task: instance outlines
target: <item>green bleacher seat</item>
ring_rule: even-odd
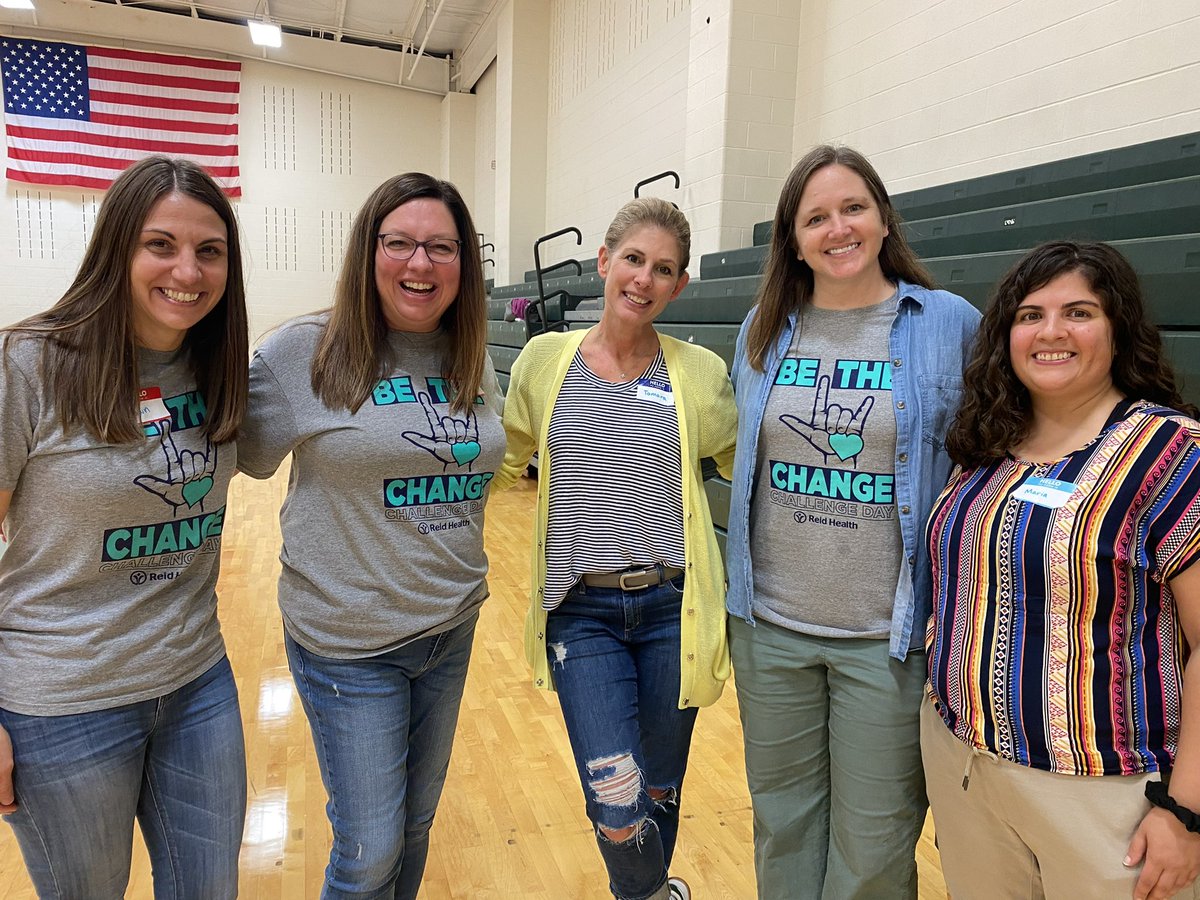
[[[1200,233],[1112,242],[1114,247],[1124,254],[1139,274],[1151,319],[1161,327],[1200,328]],[[1023,249],[1004,252],[937,258],[923,260],[941,286],[964,297],[983,310],[996,283],[1024,255]]]
[[[520,348],[494,345],[489,344],[487,350],[492,359],[494,368],[498,373],[502,372],[507,373],[511,372],[513,364],[520,353]]]
[[[1162,335],[1166,354],[1170,360],[1181,383],[1181,392],[1186,400],[1200,407],[1200,332],[1188,332],[1165,330]]]
[[[1002,206],[1200,175],[1200,133],[1190,133],[1123,148],[1099,152],[930,187],[895,195],[891,198],[903,220],[910,221]]]
[[[737,335],[740,327],[740,322],[722,324],[664,323],[660,321],[656,326],[659,332],[670,335],[686,342],[698,344],[712,350],[726,362],[727,366],[732,366]]]
[[[1200,176],[1052,199],[906,222],[903,227],[911,247],[921,257],[939,257],[1027,249],[1044,241],[1056,239],[1119,241],[1145,237],[1194,232],[1200,224]]]
[[[527,282],[508,285],[495,286],[489,294],[492,299],[509,299],[517,297],[530,297],[537,296],[537,284]]]
[[[699,276],[701,280],[761,275],[768,248],[764,246],[754,246],[706,254],[701,256]]]
[[[487,344],[509,347],[523,347],[527,341],[528,331],[525,321],[506,321],[488,320],[487,325]]]
[[[582,274],[595,273],[597,269],[598,262],[597,257],[593,256],[588,258],[576,257],[582,270]],[[528,270],[523,274],[526,281],[536,283],[537,277],[537,269],[532,270]]]
[[[511,300],[494,298],[487,301],[487,319],[492,320],[504,320]],[[562,321],[564,312],[564,302],[562,296],[549,299],[546,303],[547,319],[552,322]]]

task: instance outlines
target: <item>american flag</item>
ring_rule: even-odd
[[[9,179],[29,183],[106,189],[123,169],[152,153],[186,157],[204,166],[230,196],[241,196],[238,160],[238,111],[241,63],[137,51],[0,37],[0,72],[2,76]]]

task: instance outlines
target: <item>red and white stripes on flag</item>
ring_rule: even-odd
[[[241,64],[236,62],[13,38],[0,38],[0,69],[3,75],[4,112],[8,159],[7,179],[30,183],[104,189],[129,165],[152,154],[187,157],[203,166],[231,196],[241,196],[238,157],[238,117]]]

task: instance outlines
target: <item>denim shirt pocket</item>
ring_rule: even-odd
[[[922,420],[921,424],[923,441],[939,451],[943,450],[947,433],[963,398],[963,380],[961,374],[920,374],[919,384],[922,412]]]

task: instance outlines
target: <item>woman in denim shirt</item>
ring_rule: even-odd
[[[759,302],[741,329],[733,373],[740,418],[727,547],[731,647],[745,739],[747,774],[753,802],[759,897],[772,898],[916,897],[915,850],[926,808],[917,715],[926,674],[922,632],[930,609],[929,559],[922,538],[926,517],[951,468],[941,442],[959,401],[962,368],[978,325],[979,313],[959,296],[931,289],[932,279],[908,246],[885,188],[869,161],[854,150],[820,145],[796,164],[781,193]]]

